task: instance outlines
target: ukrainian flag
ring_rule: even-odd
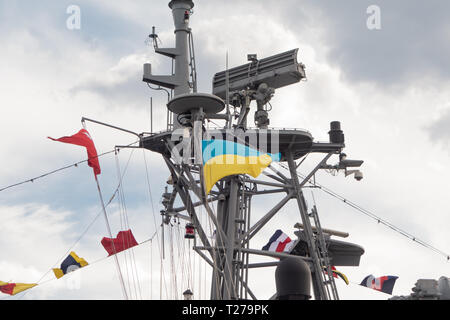
[[[72,251],[68,257],[62,262],[60,268],[54,268],[53,271],[55,275],[58,279],[68,273],[85,266],[89,264],[84,260],[84,259],[77,256],[75,252]]]
[[[226,140],[202,140],[203,169],[206,192],[208,194],[217,181],[227,176],[239,174],[249,174],[255,178],[273,161],[280,161],[281,157],[280,153],[275,154],[263,153],[245,145]]]

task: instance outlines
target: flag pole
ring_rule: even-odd
[[[96,174],[94,174],[97,187],[102,206],[104,216],[109,235],[111,239],[113,238],[109,222],[107,216],[105,207],[98,179]],[[125,300],[128,300],[128,296],[126,290],[123,277],[122,274],[117,256],[115,247],[114,242],[112,242],[115,261],[116,263],[117,269],[122,287]]]

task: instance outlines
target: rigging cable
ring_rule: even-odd
[[[127,230],[124,227],[125,222],[123,221],[124,219],[124,202],[122,198],[123,198],[123,188],[119,188],[119,197],[117,198],[119,207],[120,226],[120,230]],[[126,253],[124,253],[125,263],[125,272],[127,280],[129,292],[132,300],[133,296],[132,298],[132,292],[131,287],[127,261],[126,257]],[[118,176],[119,177],[121,176],[120,175],[118,163],[118,150],[117,148],[115,153],[116,165],[116,169]]]
[[[87,159],[72,164],[67,166],[62,167],[32,178],[1,188],[0,191],[1,192],[10,188],[18,186],[27,183],[31,182],[32,183],[37,180],[45,177],[58,172],[61,171],[68,169],[72,167],[78,167],[78,165],[88,161],[88,159]],[[108,151],[101,154],[97,155],[97,158],[115,152],[115,148],[114,150]],[[135,142],[128,144],[127,147],[130,146],[140,141],[135,141]]]
[[[179,237],[179,247],[182,250],[180,255],[178,255],[182,257],[181,258],[180,264],[181,262],[182,277],[181,282],[184,286],[186,281],[186,287],[189,288],[189,272],[188,265],[186,257],[187,256],[186,251],[186,246],[189,250],[186,239],[181,235],[182,233],[180,229],[180,223],[178,223]]]
[[[379,217],[368,210],[365,209],[353,202],[349,200],[329,189],[323,186],[318,183],[314,180],[313,181],[309,180],[308,183],[315,187],[317,187],[326,193],[342,201],[346,204],[350,206],[358,211],[384,225],[396,232],[421,245],[445,257],[449,262],[450,258],[450,254],[444,252],[438,249],[432,245],[422,240],[407,232],[387,221]],[[296,172],[297,176],[303,179],[307,177],[297,171]],[[286,166],[280,162],[279,165],[286,170],[290,171]],[[245,144],[245,141],[244,141],[235,135],[233,136]],[[297,169],[298,167],[301,163],[298,164]]]
[[[133,280],[132,285],[133,283],[136,300],[138,297],[138,293],[141,300],[142,300],[142,292],[139,279],[136,261],[133,247],[132,249],[124,254],[126,266],[128,281],[130,283],[129,278],[128,269],[127,253],[128,253],[130,262],[131,275]],[[119,207],[121,210],[121,216],[120,214],[122,230],[126,230],[130,229],[124,191],[123,188],[123,183],[124,182],[120,183],[119,196],[118,200],[119,202]],[[121,179],[121,175],[120,164],[118,156],[119,148],[117,148],[116,157],[116,163],[117,175],[119,180]],[[132,149],[127,164],[129,163],[134,152],[134,149]],[[123,240],[128,242],[131,240],[128,238]],[[130,284],[129,285],[130,294],[131,292],[131,288]]]
[[[147,183],[152,211],[153,218],[156,232],[157,232],[157,241],[159,253],[161,258],[160,259],[160,268],[161,268],[160,272],[162,273],[162,277],[160,277],[160,299],[162,299],[162,282],[164,282],[164,285],[166,293],[166,298],[168,295],[167,290],[167,286],[164,271],[162,258],[161,253],[161,245],[159,239],[158,229],[154,208],[152,195],[151,190],[150,181],[147,162],[145,154],[145,150],[143,148],[143,157],[145,165]]]
[[[176,267],[175,260],[174,250],[173,241],[174,243],[173,234],[173,225],[170,229],[170,256],[171,270],[172,276],[171,274],[172,281],[173,299],[176,300],[177,292],[178,292],[177,285],[177,279],[176,270],[175,265]]]
[[[153,244],[151,241],[150,248],[150,273],[149,277],[150,287],[149,286],[150,292],[150,300],[153,300],[153,276],[152,278],[153,270]]]
[[[371,212],[363,208],[357,204],[336,193],[330,189],[314,181],[309,180],[308,183],[317,188],[337,199],[340,200],[349,206],[360,212],[365,215],[386,226],[396,232],[421,245],[428,249],[433,251],[445,257],[449,262],[450,258],[450,255],[438,249],[432,245],[403,230],[402,229],[383,219]],[[304,179],[307,177],[297,171],[298,177]],[[284,165],[280,163],[280,166],[287,170],[287,169]]]
[[[100,199],[106,224],[107,230],[111,239],[113,238],[107,214],[105,205],[97,176],[96,174],[95,176],[95,180],[97,185],[97,189],[99,194]],[[118,259],[116,254],[114,254],[115,262],[122,287],[124,296],[127,301],[128,297],[122,273]],[[115,245],[113,240],[112,244],[113,252],[116,253]]]
[[[53,278],[39,283],[39,286],[36,286],[31,288],[26,291],[24,291],[22,296],[18,299],[21,299],[29,292],[34,289],[39,287],[44,284],[59,280],[58,278]],[[83,267],[76,270],[77,271],[79,271],[103,261],[111,257],[112,257],[112,255],[110,256],[106,256],[94,261]],[[155,232],[152,237],[139,243],[138,243],[137,247],[144,244],[148,242],[151,244],[153,239],[156,234]],[[5,296],[7,297],[0,299],[3,300],[7,300],[5,299],[12,300],[12,296]],[[103,212],[101,212],[97,215],[99,215]]]
[[[184,268],[181,257],[182,259],[181,253],[182,243],[180,240],[180,224],[179,219],[177,223],[176,218],[174,218],[174,222],[175,226],[171,226],[173,230],[175,228],[174,234],[175,232],[175,235],[176,250],[177,250],[175,257],[176,257],[176,263],[174,260],[175,266],[175,270],[179,270],[178,274],[179,273],[181,272],[181,278],[180,282],[182,288],[184,285],[184,272],[183,268]],[[175,273],[175,276],[177,276],[177,273]]]
[[[97,214],[93,220],[76,240],[72,245],[61,257],[52,265],[57,266],[59,262],[66,258],[66,257],[72,250],[81,240],[88,231],[96,221],[103,211],[104,210],[100,210]],[[109,200],[105,205],[105,207],[108,207],[112,202],[118,193],[123,177],[125,174],[127,170],[130,159],[129,159],[127,163],[126,167],[117,187],[113,193]],[[52,268],[48,269],[43,275],[36,283],[40,283],[45,276],[51,271],[52,271]],[[25,296],[28,291],[26,291],[24,295],[21,297]]]

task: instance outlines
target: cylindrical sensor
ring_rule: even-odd
[[[143,67],[144,68],[143,71],[144,78],[151,76],[152,72],[151,74],[151,64],[149,63],[145,63]]]
[[[275,272],[275,277],[277,293],[277,300],[307,300],[311,298],[310,287],[311,289],[311,272],[307,263],[299,258],[285,258],[279,263]]]
[[[330,131],[328,132],[329,134],[331,144],[332,143],[340,143],[340,144],[344,143],[344,135],[342,129],[341,131],[341,126],[339,121],[334,121],[330,123]]]

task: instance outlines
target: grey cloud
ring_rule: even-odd
[[[330,63],[340,66],[345,78],[351,81],[367,81],[374,82],[380,85],[390,85],[409,82],[425,76],[437,76],[448,79],[450,75],[450,60],[446,57],[450,56],[450,24],[447,16],[450,9],[450,3],[436,0],[428,1],[411,1],[363,0],[337,1],[321,0],[312,2],[308,0],[307,5],[319,10],[320,16],[314,23],[324,25],[326,42],[329,47],[328,58]],[[365,24],[369,16],[366,12],[367,7],[374,4],[379,5],[381,12],[381,30],[369,30]],[[302,5],[295,6],[293,1],[289,1],[284,13],[291,26],[299,28],[302,24],[297,17],[300,10],[309,10]]]
[[[450,147],[450,110],[447,110],[442,116],[427,127],[425,129],[428,133],[431,141],[437,143],[441,143],[446,147]]]
[[[450,75],[450,36],[450,23],[448,19],[450,8],[450,2],[434,0],[429,1],[409,0],[390,1],[386,0],[351,0],[345,1],[323,0],[286,0],[281,2],[261,1],[248,1],[245,5],[249,14],[265,14],[261,19],[276,19],[282,24],[298,33],[300,42],[308,32],[317,33],[321,41],[327,48],[326,55],[329,63],[341,69],[345,80],[357,82],[371,82],[385,86],[401,86],[426,76],[448,79]],[[371,5],[378,5],[381,11],[381,30],[368,30],[366,23],[369,15],[366,10]],[[226,4],[240,9],[243,5],[234,6],[232,1]]]
[[[328,48],[326,55],[329,63],[340,68],[345,79],[356,82],[365,81],[374,82],[380,85],[402,85],[429,75],[449,80],[450,72],[450,40],[450,23],[447,17],[450,7],[450,2],[434,0],[429,1],[405,0],[390,1],[386,0],[350,0],[346,1],[320,0],[284,0],[279,2],[250,0],[245,2],[234,0],[223,2],[212,0],[204,3],[198,0],[193,10],[199,14],[193,17],[205,19],[207,12],[214,17],[229,17],[238,13],[259,16],[263,19],[273,19],[297,33],[300,43],[307,40],[306,35],[317,34],[320,38],[320,42]],[[170,12],[165,0],[156,7],[142,0],[138,5],[144,12],[148,12],[149,21],[137,21],[126,16],[122,16],[111,8],[103,9],[86,1],[80,1],[83,15],[81,36],[88,38],[102,39],[101,45],[114,49],[114,54],[118,57],[142,47],[145,39],[153,24],[160,30],[171,26]],[[38,33],[40,21],[46,21],[54,28],[63,28],[67,16],[65,9],[69,3],[65,1],[57,5],[50,1],[45,1],[48,14],[44,16],[41,11],[31,10],[33,6],[26,3],[6,6],[4,1],[0,1],[0,15],[3,27],[16,26],[6,14],[20,20],[21,25],[31,28]],[[374,4],[381,8],[381,30],[368,30],[366,26],[368,15],[366,11],[367,7]],[[251,38],[253,33],[264,32],[266,30],[241,30]],[[42,18],[51,17],[51,23]],[[143,24],[148,24],[148,29],[143,28]]]
[[[116,105],[121,105],[125,108],[141,101],[145,101],[148,99],[149,93],[145,85],[138,76],[126,80],[113,85],[103,84],[99,82],[93,82],[71,88],[71,94],[77,94],[84,91],[96,94]]]

